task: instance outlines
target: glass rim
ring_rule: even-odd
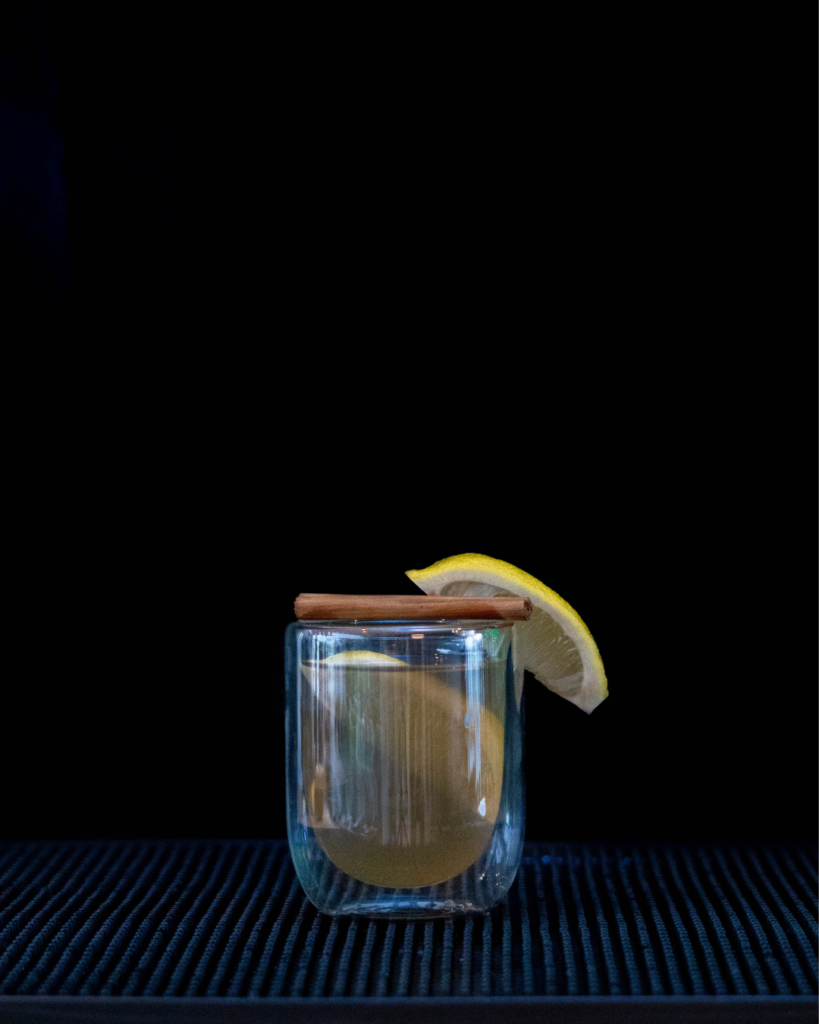
[[[308,628],[315,627],[348,626],[360,626],[364,628],[371,626],[383,626],[415,628],[423,627],[436,629],[457,628],[475,628],[476,625],[496,627],[512,627],[517,623],[513,620],[503,619],[387,619],[380,620],[363,619],[348,619],[344,620],[296,620],[292,625]]]

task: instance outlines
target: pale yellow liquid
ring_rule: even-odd
[[[332,667],[314,663],[303,665],[301,754],[307,817],[321,848],[338,868],[359,881],[386,887],[417,887],[437,884],[456,877],[477,861],[489,845],[498,814],[503,776],[505,685],[503,664],[486,669],[500,673],[497,679],[467,669],[463,666]]]

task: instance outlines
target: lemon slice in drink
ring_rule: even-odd
[[[468,553],[439,560],[426,569],[409,571],[405,574],[426,594],[483,597],[510,595],[530,597],[533,607],[530,621],[515,623],[513,655],[516,669],[519,700],[523,669],[530,671],[545,686],[589,714],[608,696],[607,681],[601,657],[592,635],[575,610],[560,596],[533,576],[504,561],[480,554]]]
[[[349,651],[300,666],[311,693],[303,703],[302,756],[306,816],[318,843],[334,865],[353,878],[371,885],[410,888],[437,884],[459,875],[480,858],[490,844],[498,815],[503,779],[504,726],[502,705],[495,710],[472,703],[464,685],[463,666],[412,665],[400,659],[369,651]]]

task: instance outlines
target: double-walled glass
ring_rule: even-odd
[[[288,626],[286,638],[287,833],[297,875],[307,895],[320,911],[330,914],[396,917],[432,917],[489,910],[509,889],[520,864],[524,824],[520,687],[513,670],[511,621],[298,622]]]

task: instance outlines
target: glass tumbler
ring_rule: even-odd
[[[521,702],[512,662],[512,621],[300,621],[288,625],[286,636],[286,731],[288,840],[297,875],[309,899],[325,914],[398,918],[426,918],[487,911],[509,890],[520,864],[524,827]]]

